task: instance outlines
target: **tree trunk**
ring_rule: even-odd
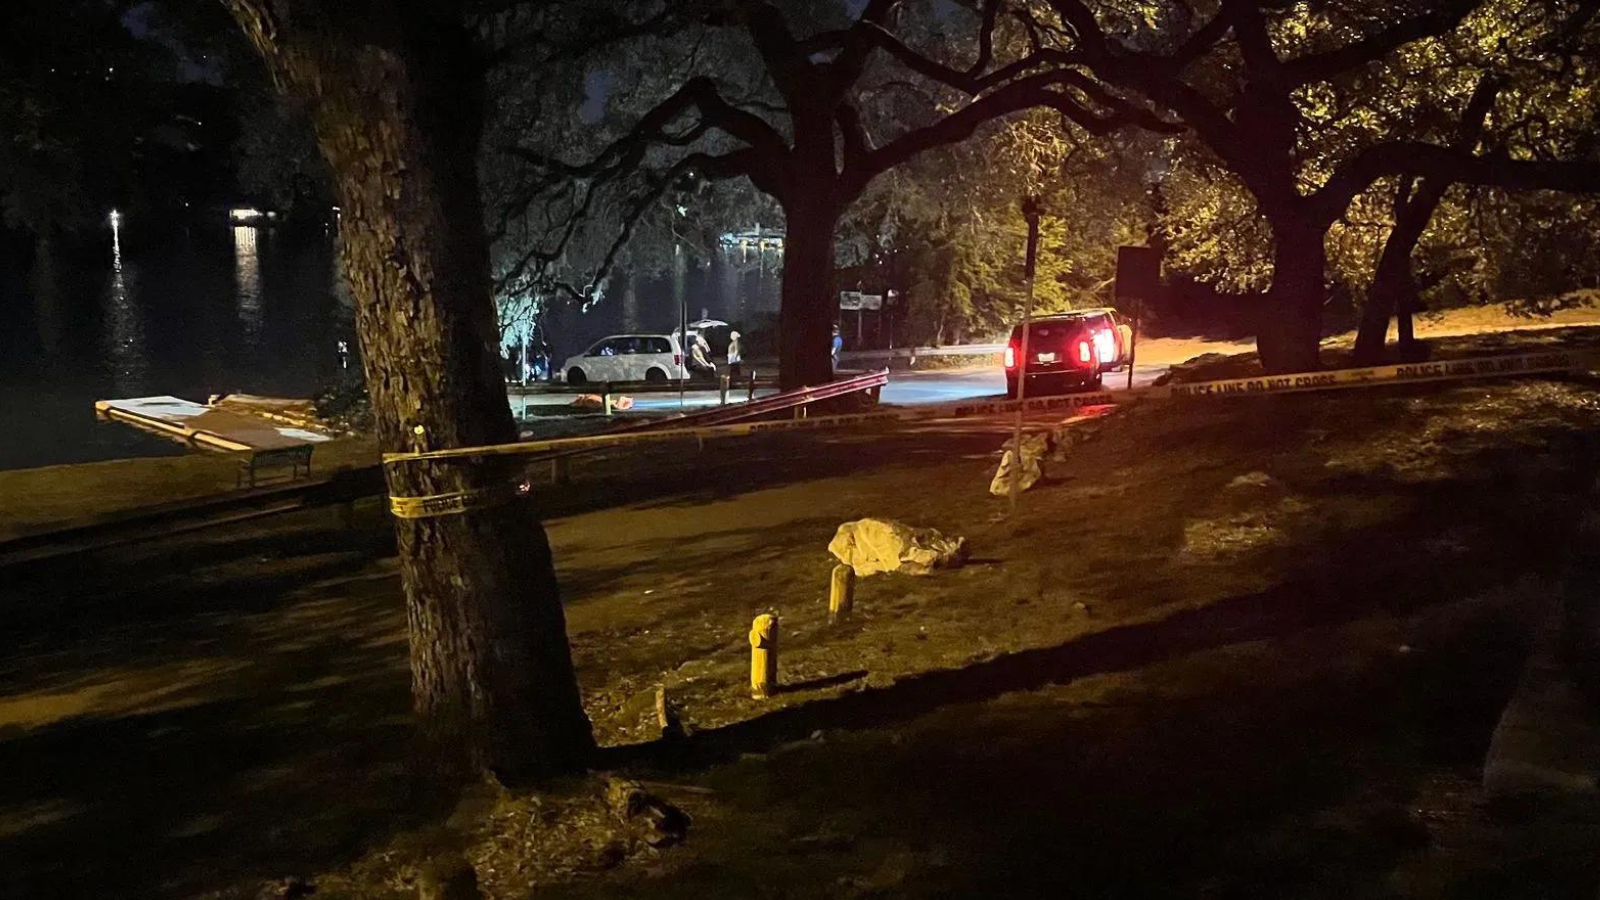
[[[1396,223],[1387,239],[1369,289],[1357,335],[1354,358],[1359,365],[1371,365],[1381,362],[1391,316],[1403,310],[1409,327],[1409,313],[1415,291],[1411,270],[1411,255],[1444,193],[1443,189],[1433,190],[1434,184],[1426,184],[1413,196],[1409,182],[1401,185],[1396,204]],[[1408,344],[1412,338],[1408,334],[1402,344]]]
[[[1278,373],[1316,370],[1320,363],[1321,317],[1326,288],[1324,232],[1307,216],[1289,214],[1271,218],[1276,242],[1272,285],[1259,312],[1257,346],[1263,367],[1267,372]]]
[[[833,379],[831,360],[832,325],[838,300],[834,290],[834,234],[840,213],[838,207],[824,200],[802,196],[785,205],[786,229],[781,290],[780,325],[780,388],[784,390],[827,383]]]
[[[272,0],[229,0],[231,8],[261,52],[280,87],[307,102],[319,143],[334,173],[342,209],[342,257],[356,306],[365,373],[382,447],[389,452],[507,443],[518,439],[498,365],[496,321],[476,172],[482,78],[471,44],[458,16],[423,12],[424,6],[395,4],[358,22],[332,21],[341,9]],[[390,493],[410,497],[480,491],[491,498],[464,513],[397,521],[400,560],[407,598],[414,705],[448,772],[489,769],[510,779],[570,769],[585,760],[594,744],[577,689],[548,541],[531,508],[507,492],[509,471],[481,460],[387,466]]]
[[[1450,185],[1449,181],[1430,179],[1417,184],[1414,179],[1404,178],[1398,187],[1394,207],[1395,225],[1387,239],[1371,285],[1358,332],[1354,355],[1359,364],[1371,365],[1381,361],[1390,317],[1398,315],[1400,325],[1399,344],[1403,356],[1408,355],[1414,342],[1411,314],[1415,307],[1418,293],[1412,274],[1411,260],[1415,249]],[[1471,151],[1478,145],[1485,122],[1499,90],[1499,84],[1487,75],[1482,77],[1468,103],[1453,144],[1456,149]]]

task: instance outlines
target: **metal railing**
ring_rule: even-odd
[[[658,430],[710,427],[800,409],[812,403],[866,391],[877,392],[888,383],[888,369],[882,369],[818,386],[801,388],[729,406],[720,406],[701,411],[635,422],[604,431],[601,435],[618,435]],[[598,446],[563,450],[554,450],[529,455],[532,461],[564,461],[576,456],[598,452],[609,447]],[[566,476],[555,469],[551,475],[558,480]]]

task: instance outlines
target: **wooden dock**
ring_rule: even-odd
[[[148,397],[97,401],[95,405],[98,415],[205,449],[224,452],[239,452],[282,449],[329,441],[330,435],[243,412],[206,405],[170,396]]]

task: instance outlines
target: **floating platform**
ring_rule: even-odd
[[[98,415],[205,449],[226,452],[239,452],[280,449],[330,441],[333,437],[324,433],[275,421],[249,413],[202,404],[170,396],[147,397],[96,401],[95,406]]]

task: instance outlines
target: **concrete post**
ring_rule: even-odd
[[[604,384],[602,397],[603,401],[604,415],[609,418],[613,413],[613,407],[612,386],[609,381]]]
[[[756,372],[752,370],[749,376],[748,385],[747,402],[751,402],[755,399],[756,387]]]
[[[551,460],[551,480],[553,484],[565,484],[569,482],[568,460],[567,457],[556,457]]]
[[[855,575],[853,568],[849,565],[841,564],[834,567],[831,575],[829,605],[829,622],[832,624],[849,617],[853,607],[853,594]]]
[[[727,405],[730,385],[730,376],[725,374],[719,377],[720,394],[719,405]]]
[[[762,614],[753,620],[749,638],[752,649],[751,658],[751,686],[753,699],[767,699],[777,685],[778,647],[778,618],[770,614]]]

